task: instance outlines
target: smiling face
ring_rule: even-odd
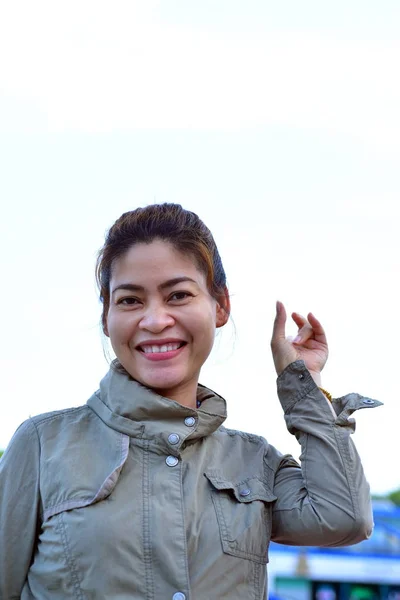
[[[197,385],[201,368],[212,349],[216,328],[225,324],[229,314],[209,293],[205,277],[191,257],[176,250],[170,243],[155,239],[151,244],[135,244],[120,258],[113,263],[110,285],[110,303],[106,321],[106,331],[118,360],[130,375],[139,382],[165,396],[186,405],[195,406]],[[225,308],[229,309],[229,302],[226,296]]]

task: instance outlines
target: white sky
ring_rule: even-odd
[[[400,62],[400,4],[396,1],[339,0],[334,3],[252,0],[72,1],[66,2],[14,0],[0,7],[0,268],[2,273],[0,366],[1,370],[0,446],[4,447],[21,421],[33,414],[84,403],[107,370],[98,324],[100,312],[93,276],[95,257],[106,230],[123,211],[154,202],[175,201],[198,213],[214,233],[227,271],[232,297],[234,323],[223,331],[200,380],[227,398],[230,412],[227,425],[261,434],[282,451],[299,455],[297,443],[286,431],[275,389],[275,377],[269,346],[275,300],[282,299],[288,310],[313,311],[326,326],[332,352],[322,382],[336,396],[355,390],[386,402],[383,408],[358,413],[355,439],[374,493],[400,487],[396,458],[398,451],[399,388],[396,365],[400,328],[398,316],[399,296],[400,88],[398,70]]]

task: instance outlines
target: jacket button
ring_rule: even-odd
[[[364,400],[363,398],[363,403],[369,405],[374,404],[374,400],[373,399],[365,398]]]
[[[175,467],[178,463],[179,461],[177,457],[170,455],[165,459],[166,464],[170,467]]]
[[[184,593],[180,592],[177,592],[173,595],[172,600],[186,600],[186,595]]]
[[[179,443],[180,439],[179,435],[175,434],[176,433],[172,433],[168,436],[168,440],[171,445],[175,445]]]
[[[196,419],[194,417],[190,416],[185,418],[184,422],[187,427],[191,427],[195,425],[196,421]]]
[[[241,495],[239,496],[245,497],[249,496],[251,492],[252,491],[248,488],[243,488],[245,489],[240,490],[239,494]]]

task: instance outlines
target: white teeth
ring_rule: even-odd
[[[168,343],[170,344],[158,345],[154,345],[148,346],[150,345],[143,346],[141,347],[145,354],[146,353],[161,353],[166,352],[173,351],[178,349],[180,345],[179,343]]]

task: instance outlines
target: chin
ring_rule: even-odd
[[[172,390],[180,387],[184,385],[185,379],[182,377],[178,377],[174,376],[170,377],[160,376],[146,376],[136,372],[136,376],[134,373],[134,378],[141,383],[146,387],[159,392],[163,391]]]
[[[176,401],[176,395],[179,391],[182,385],[181,383],[173,384],[161,384],[150,382],[142,382],[142,385],[154,392],[156,394],[165,398]]]

